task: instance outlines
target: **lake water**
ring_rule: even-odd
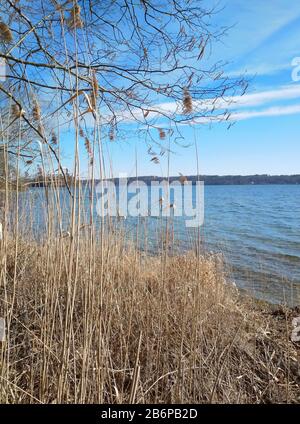
[[[275,302],[286,302],[293,305],[300,304],[300,185],[250,185],[248,186],[208,186],[205,190],[205,209],[204,238],[208,246],[213,250],[220,248],[224,253],[232,269],[232,275],[239,287],[248,289],[261,298]]]
[[[245,185],[243,186],[208,186],[204,187],[205,199],[204,207],[205,213],[204,225],[199,230],[187,229],[185,225],[185,218],[177,217],[166,218],[148,217],[139,219],[138,234],[140,248],[143,248],[147,240],[147,249],[155,253],[161,244],[158,236],[159,230],[167,225],[171,228],[175,243],[181,251],[187,250],[194,246],[200,232],[201,247],[204,251],[223,252],[231,278],[239,288],[249,291],[256,297],[276,303],[286,302],[290,305],[300,305],[300,185]],[[22,194],[23,212],[28,213],[30,207],[34,212],[30,214],[37,233],[42,233],[44,218],[41,212],[41,202],[45,201],[44,189],[37,188]],[[125,230],[134,240],[137,233],[137,218],[127,217],[127,220],[117,220],[118,225],[123,225]],[[68,227],[70,213],[65,189],[61,189],[61,200],[64,229]],[[87,215],[89,215],[88,194],[83,194]],[[87,223],[90,218],[86,216]]]

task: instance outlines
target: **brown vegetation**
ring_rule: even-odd
[[[242,403],[299,402],[299,371],[297,359],[298,347],[290,342],[291,312],[277,307],[276,312],[265,305],[241,298],[237,290],[226,282],[221,258],[217,256],[199,257],[192,253],[177,257],[148,256],[121,242],[119,235],[104,242],[102,250],[96,245],[92,246],[88,238],[79,242],[68,236],[48,241],[43,245],[8,240],[2,248],[1,289],[1,314],[8,318],[7,341],[1,345],[0,375],[0,401],[10,403],[107,402],[116,403],[133,402]]]

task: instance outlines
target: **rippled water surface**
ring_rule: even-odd
[[[219,248],[224,252],[231,267],[233,276],[240,287],[249,289],[262,298],[276,302],[286,301],[291,304],[300,304],[300,185],[294,185],[250,185],[248,186],[208,186],[205,190],[205,211],[204,238],[213,251]]]
[[[205,219],[204,224],[200,229],[201,245],[205,251],[223,252],[231,277],[241,289],[249,289],[254,296],[274,302],[286,302],[293,305],[300,304],[300,185],[248,185],[246,186],[206,186],[204,190]],[[187,230],[184,218],[174,217],[167,220],[149,216],[141,219],[128,217],[117,225],[123,225],[128,234],[136,238],[137,228],[139,241],[141,248],[146,244],[153,250],[157,249],[161,244],[159,236],[161,229],[167,224],[180,250],[189,249],[195,245],[194,241],[200,236],[198,230]],[[45,215],[42,205],[45,201],[44,189],[32,189],[22,195],[23,213],[31,216],[32,223],[37,233],[41,233],[44,227]],[[61,189],[60,198],[62,206],[63,228],[67,229],[70,216],[70,207],[68,202],[65,189]],[[89,221],[89,198],[87,190],[83,197],[83,206],[86,211],[86,221]],[[99,220],[94,207],[94,218]]]

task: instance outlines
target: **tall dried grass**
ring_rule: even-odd
[[[120,234],[105,239],[102,246],[95,244],[91,249],[90,238],[83,236],[79,242],[65,236],[40,243],[19,241],[16,249],[16,240],[7,239],[1,250],[1,316],[5,315],[8,325],[6,342],[1,344],[0,375],[0,401],[7,403],[126,403],[130,402],[149,403],[200,403],[204,402],[231,403],[288,402],[299,401],[299,375],[297,369],[296,348],[289,341],[284,330],[287,316],[284,310],[280,309],[281,327],[270,312],[240,298],[237,290],[227,282],[220,256],[200,257],[191,252],[180,256],[150,256],[125,243]]]

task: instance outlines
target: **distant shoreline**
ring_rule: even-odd
[[[127,183],[138,181],[143,182],[149,185],[154,181],[160,182],[167,179],[170,183],[174,181],[182,181],[182,179],[189,182],[204,181],[205,185],[300,185],[300,174],[294,175],[249,175],[245,176],[235,175],[226,175],[222,176],[216,175],[204,175],[176,176],[165,177],[153,176],[149,176],[127,177]],[[27,180],[24,185],[28,187],[42,187],[46,185],[51,185],[53,181],[53,177],[47,181],[33,181]],[[120,178],[107,178],[106,181],[113,181],[117,186]],[[80,179],[81,183],[88,183],[89,179]],[[60,178],[59,185],[64,186],[64,182]],[[100,179],[95,179],[95,184],[101,181]]]
[[[184,177],[187,181],[195,182],[198,181],[204,181],[205,185],[296,185],[300,184],[300,173],[295,175],[250,175],[246,176],[234,175],[226,175],[222,176],[216,175],[192,175]],[[164,180],[169,180],[170,182],[178,180],[183,177],[177,176],[164,177],[152,176],[140,176],[136,177],[127,177],[128,183],[136,180],[145,182],[148,186],[152,181],[156,181],[160,182]],[[118,178],[108,179],[118,183]],[[89,181],[85,179],[84,181]]]

